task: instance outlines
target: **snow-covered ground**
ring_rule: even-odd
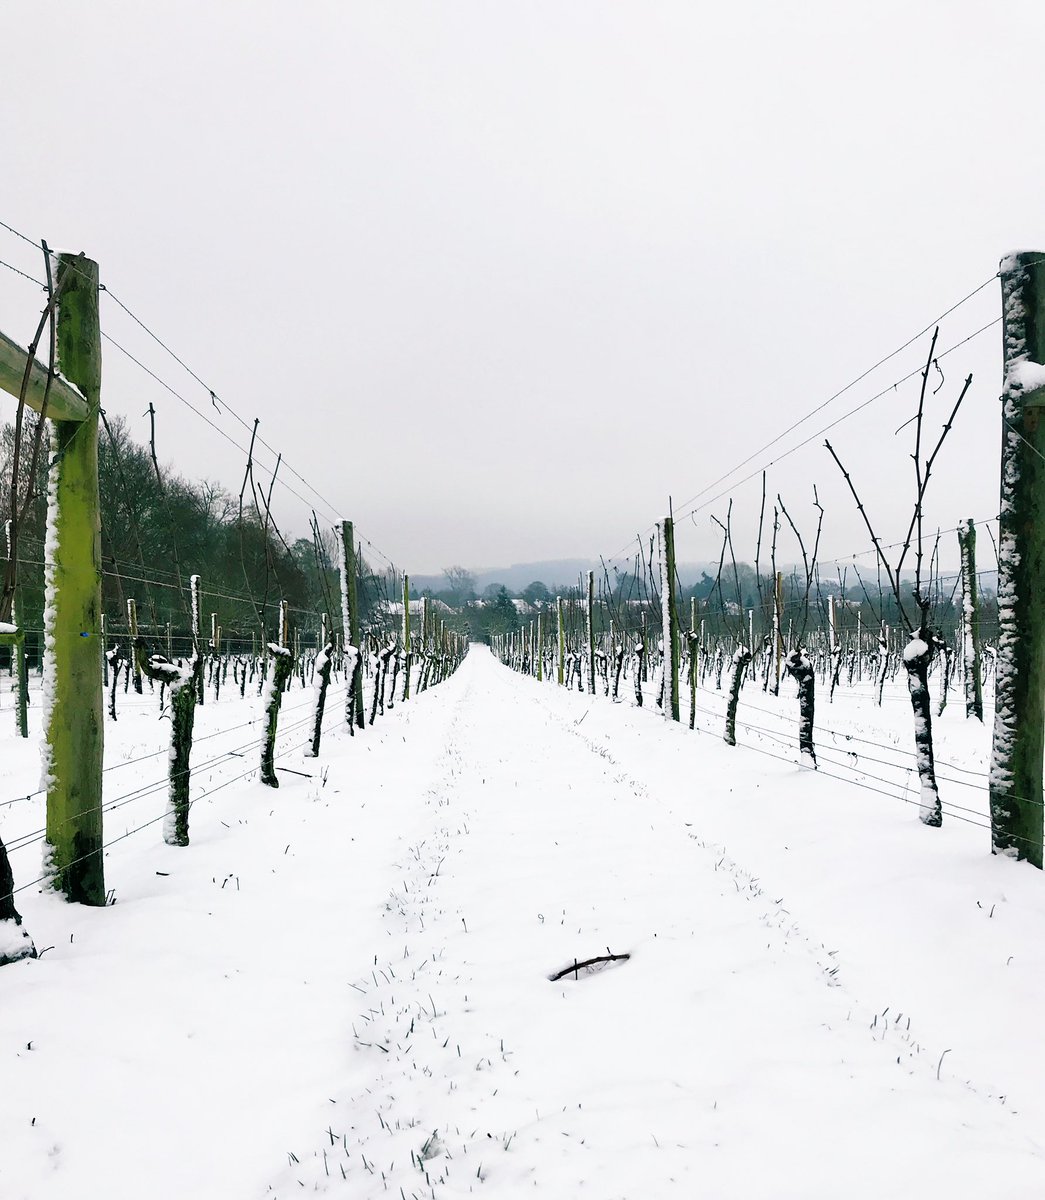
[[[878,710],[864,688],[818,704],[820,772],[798,767],[796,701],[748,685],[741,698],[736,749],[721,743],[722,694],[699,692],[696,733],[644,710],[518,677],[476,647],[452,680],[396,708],[355,739],[338,726],[342,694],[332,698],[322,756],[306,760],[308,690],[287,695],[278,792],[243,776],[256,760],[257,700],[231,694],[199,711],[190,848],[165,847],[160,838],[167,731],[152,697],[126,697],[107,743],[107,819],[109,908],[89,911],[27,887],[16,899],[43,957],[0,969],[0,1194],[4,1200],[279,1197],[315,1192],[352,1197],[540,1196],[770,1198],[942,1196],[1010,1200],[1045,1196],[1045,1048],[1035,1029],[1045,1001],[1045,882],[1035,869],[990,857],[983,790],[989,736],[952,704],[936,727],[945,825],[936,831],[918,823],[908,701],[898,687]],[[0,828],[20,887],[39,875],[40,799],[35,745],[13,738],[10,707],[0,709]],[[631,957],[553,982],[549,974],[607,952]]]

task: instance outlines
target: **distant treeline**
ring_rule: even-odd
[[[333,532],[320,530],[318,537],[288,538],[266,507],[264,489],[247,484],[242,500],[211,481],[193,481],[153,458],[150,448],[134,441],[121,417],[109,417],[100,435],[99,454],[103,602],[109,631],[118,638],[126,629],[127,599],[135,599],[140,627],[149,638],[162,639],[170,622],[176,651],[184,651],[189,633],[188,576],[202,576],[204,639],[210,637],[211,613],[216,613],[225,646],[235,650],[248,649],[276,636],[279,602],[286,599],[291,609],[291,623],[311,645],[324,611],[333,622],[340,622],[340,593]],[[31,657],[38,653],[43,620],[43,557],[46,517],[47,453],[41,453],[30,506],[19,536],[19,599]],[[359,594],[364,622],[392,592],[392,582],[361,565]],[[10,517],[13,425],[0,425],[0,522]],[[25,497],[27,484],[23,451],[19,495]],[[0,562],[8,552],[6,538],[0,538]]]

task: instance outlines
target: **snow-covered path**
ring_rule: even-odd
[[[971,881],[962,829],[931,843],[905,810],[852,808],[838,819],[840,785],[667,726],[654,715],[514,676],[478,647],[447,684],[402,706],[362,738],[329,743],[327,783],[289,781],[277,794],[246,786],[220,811],[200,813],[190,850],[122,845],[120,904],[91,914],[40,896],[22,905],[38,944],[57,946],[44,960],[0,972],[4,1018],[5,1142],[0,1181],[3,1196],[198,1197],[382,1196],[717,1197],[1039,1197],[1045,1193],[1045,1157],[1030,1093],[1037,1060],[1018,1078],[1019,1031],[999,1027],[980,1044],[941,1042],[933,996],[938,964],[963,962],[960,921],[943,922],[933,905],[904,914],[911,893],[902,870],[874,891],[874,869],[844,861],[839,848],[858,840],[867,854],[900,841],[935,870],[947,852],[963,885],[989,898],[998,868],[1019,900],[1032,895],[1027,873],[990,861]],[[1039,939],[1007,928],[1007,944],[971,944],[963,985],[974,996],[990,954],[1032,955]],[[1003,1017],[1039,1001],[1038,973],[1017,979],[1013,996],[997,995]],[[608,951],[631,958],[552,983],[550,973]],[[941,1017],[948,1038],[976,1013],[967,995]],[[881,1010],[883,995],[921,998],[923,1011]],[[64,1023],[72,1019],[100,1032],[85,1048]],[[867,931],[892,926],[892,960]]]
[[[357,1086],[341,1093],[337,1107],[351,1114],[342,1146],[329,1145],[323,1176],[338,1156],[358,1164],[407,1194],[534,1194],[568,1197],[886,1195],[923,1187],[950,1195],[1037,1195],[1045,1184],[1045,1163],[1006,1110],[962,1084],[937,1082],[935,1064],[919,1054],[904,1014],[876,1015],[838,984],[835,958],[719,846],[704,844],[684,787],[660,796],[623,770],[609,748],[583,736],[587,698],[570,696],[565,717],[543,702],[547,694],[475,650],[455,685],[459,695],[439,778],[427,786],[423,823],[401,839],[401,879],[383,914],[390,947],[357,978]],[[608,952],[631,954],[630,961],[553,984],[547,976],[573,962]],[[292,1168],[287,1176],[315,1182],[319,1172]]]

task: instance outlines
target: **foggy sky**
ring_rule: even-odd
[[[5,54],[0,221],[100,261],[102,280],[216,392],[220,405],[104,296],[103,328],[244,446],[249,436],[223,406],[232,405],[325,499],[286,476],[327,523],[345,516],[401,567],[416,573],[572,556],[626,555],[672,501],[677,514],[710,500],[678,525],[680,559],[716,559],[730,495],[738,557],[753,557],[761,479],[718,493],[770,462],[768,484],[811,538],[814,482],[826,511],[822,558],[864,553],[871,544],[821,436],[787,458],[780,454],[923,363],[928,334],[716,488],[708,486],[993,275],[1009,249],[1045,249],[1045,168],[1039,146],[1043,105],[1034,65],[1045,40],[1045,10],[1036,2],[793,3],[541,2],[142,2],[9,0],[0,7]],[[927,408],[932,438],[970,370],[975,379],[929,491],[928,529],[998,512],[1000,329],[996,326],[940,361],[944,383]],[[885,542],[902,538],[913,498],[912,429],[893,433],[915,411],[917,379],[880,399],[830,432]],[[104,347],[103,406],[147,438],[146,406],[156,403],[161,459],[238,492],[245,458],[109,344]],[[0,267],[0,330],[25,343],[40,311],[39,290]],[[942,351],[1000,315],[996,280],[942,323]],[[0,228],[0,259],[39,276],[39,255]],[[308,506],[277,487],[278,516],[295,534],[307,532]],[[781,531],[781,554],[794,558],[794,538]]]

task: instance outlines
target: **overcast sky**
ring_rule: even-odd
[[[4,0],[0,221],[98,259],[104,283],[270,442],[321,493],[320,519],[349,518],[401,567],[414,572],[622,552],[673,502],[677,513],[711,499],[678,527],[680,559],[716,558],[728,487],[921,364],[927,335],[720,485],[703,490],[994,274],[1008,249],[1045,249],[1045,162],[1038,62],[1045,49],[1045,4],[917,0],[861,5],[813,0],[735,4],[489,0],[418,3]],[[996,326],[940,361],[946,380],[928,408],[935,431],[969,371],[976,376],[931,488],[926,523],[945,527],[998,512],[1000,330]],[[916,407],[917,380],[876,401],[828,435],[850,467],[884,541],[902,538],[913,491],[910,430],[893,435]],[[157,404],[160,457],[238,492],[244,457],[107,344],[102,403],[146,439],[148,401]],[[826,509],[824,558],[866,550],[870,544],[820,436],[769,469],[769,485],[811,535],[813,483]],[[245,431],[106,298],[102,327],[243,445]],[[39,291],[0,268],[0,330],[25,343],[40,311]],[[999,316],[996,280],[942,323],[941,351]],[[733,490],[737,556],[753,557],[760,479]],[[0,228],[0,259],[39,275],[35,252]],[[277,487],[282,523],[304,533],[307,508]]]

